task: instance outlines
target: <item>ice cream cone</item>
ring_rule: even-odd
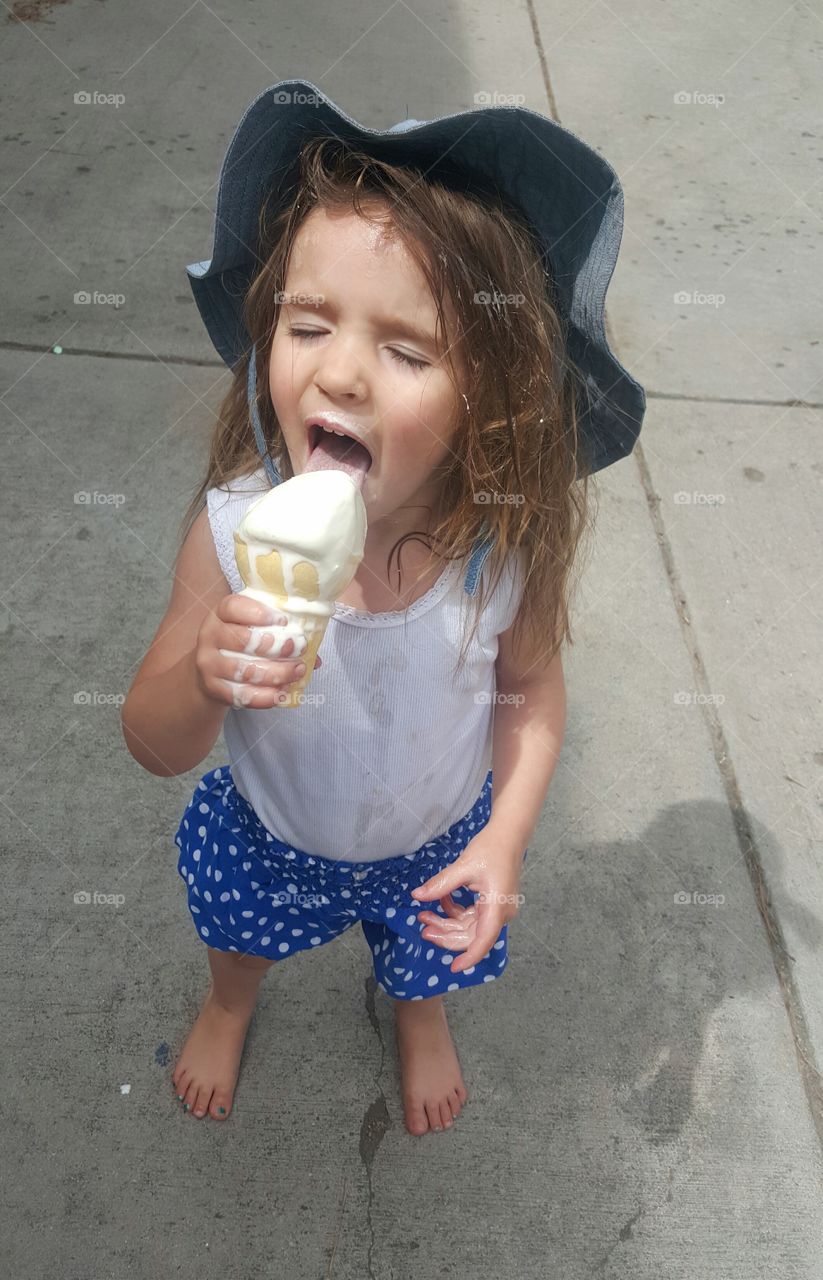
[[[311,680],[316,657],[334,607],[331,601],[328,613],[319,599],[319,585],[316,565],[304,560],[293,565],[292,591],[288,592],[285,585],[281,552],[274,548],[264,554],[255,556],[255,573],[252,569],[248,544],[237,529],[234,533],[236,563],[246,587],[240,594],[251,596],[281,611],[287,620],[287,627],[297,634],[302,633],[307,641],[307,650],[300,656],[306,667],[306,673],[286,687],[287,698],[276,705],[283,708],[298,706]],[[266,584],[262,590],[248,584],[255,580]],[[312,606],[308,609],[298,607],[301,600]]]
[[[235,559],[245,587],[241,594],[256,598],[279,611],[287,618],[287,628],[296,638],[302,634],[307,642],[307,650],[300,657],[307,667],[304,675],[285,687],[286,700],[276,705],[285,708],[301,705],[313,674],[316,656],[334,611],[335,600],[352,580],[364,553],[367,517],[358,486],[343,471],[323,470],[300,475],[278,486],[252,507],[234,533]]]

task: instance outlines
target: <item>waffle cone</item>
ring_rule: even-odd
[[[318,651],[324,637],[330,619],[326,617],[318,620],[316,628],[308,638],[308,647],[301,657],[306,666],[305,674],[283,688],[283,692],[287,695],[285,700],[276,704],[278,709],[282,709],[299,706],[314,673],[314,666]]]

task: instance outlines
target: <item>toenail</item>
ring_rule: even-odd
[[[222,1107],[218,1107],[218,1112],[221,1114],[225,1115],[226,1113],[226,1109],[221,1106]]]
[[[438,1132],[442,1130],[442,1126],[436,1126],[435,1125],[434,1130]]]
[[[200,1110],[194,1113],[197,1117],[201,1118],[205,1115],[204,1111]]]
[[[177,1100],[181,1101],[182,1103],[183,1099],[183,1096],[181,1095],[177,1095]]]
[[[184,1111],[188,1111],[188,1104],[186,1103],[183,1104],[183,1109]]]

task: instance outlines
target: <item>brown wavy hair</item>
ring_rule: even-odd
[[[553,299],[552,282],[522,215],[496,198],[483,198],[450,189],[413,169],[379,160],[333,137],[312,138],[300,152],[298,182],[287,206],[273,214],[268,201],[259,215],[259,269],[244,298],[244,322],[257,351],[257,405],[267,445],[283,481],[295,474],[268,390],[269,357],[293,244],[302,224],[314,207],[352,211],[369,220],[380,221],[401,239],[426,279],[436,305],[447,371],[456,391],[457,425],[450,458],[438,469],[443,485],[433,528],[404,534],[388,553],[387,576],[396,551],[400,583],[400,554],[406,539],[418,539],[444,560],[467,559],[479,534],[495,536],[479,584],[474,625],[459,654],[459,671],[483,608],[499,582],[510,554],[519,557],[524,591],[515,626],[514,641],[525,644],[530,665],[551,658],[566,640],[572,643],[569,610],[573,569],[589,519],[589,488],[592,478],[577,427],[576,388],[580,375],[567,354],[562,318]],[[254,473],[260,466],[246,395],[248,359],[237,364],[213,429],[206,473],[182,520],[181,546],[211,487]],[[457,318],[457,333],[449,333],[443,297],[447,296]],[[459,353],[466,378],[464,386],[453,353]]]

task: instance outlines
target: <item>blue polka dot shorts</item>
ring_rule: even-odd
[[[507,965],[507,927],[503,927],[487,956],[464,972],[452,973],[449,967],[457,955],[422,938],[418,911],[428,909],[446,917],[438,901],[418,903],[410,892],[454,861],[491,816],[492,771],[471,811],[442,834],[412,853],[374,862],[351,862],[314,856],[283,843],[264,827],[250,803],[236,790],[229,766],[223,765],[202,776],[174,836],[179,852],[178,871],[187,887],[189,909],[200,938],[212,948],[276,960],[327,943],[359,922],[371,951],[376,981],[391,998],[417,1000],[498,979]],[[477,895],[463,885],[451,895],[459,906],[471,906]]]

